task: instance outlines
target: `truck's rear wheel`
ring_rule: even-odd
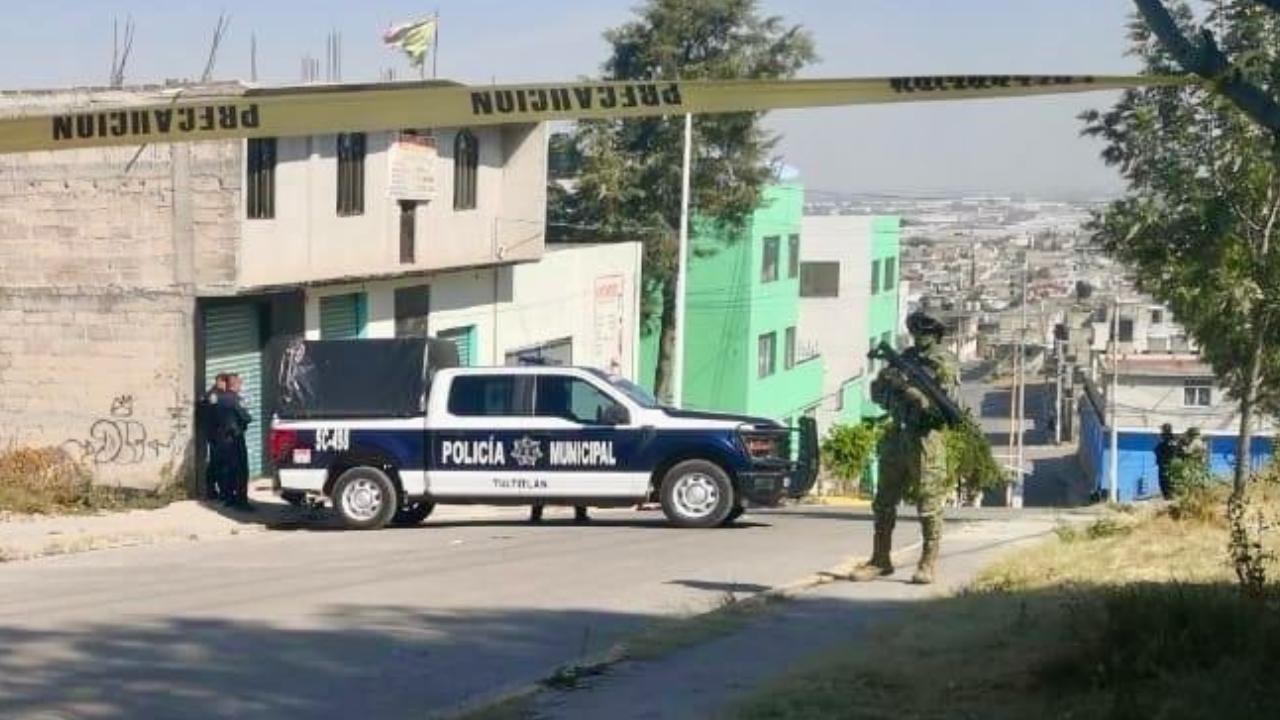
[[[383,528],[392,520],[398,508],[398,496],[395,486],[387,475],[378,469],[369,467],[358,467],[344,471],[335,484],[332,495],[333,503],[344,523],[349,529],[366,530]]]
[[[393,525],[401,527],[410,527],[415,526],[421,523],[430,515],[434,508],[434,503],[420,502],[411,502],[398,510],[395,514],[392,520]]]
[[[714,463],[702,460],[688,460],[675,465],[664,476],[660,491],[661,504],[668,521],[679,527],[698,528],[714,527],[723,523],[737,503],[733,484],[725,471]]]

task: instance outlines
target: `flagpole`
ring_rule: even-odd
[[[676,305],[674,315],[675,346],[672,361],[673,376],[672,405],[677,408],[683,408],[685,324],[685,292],[689,235],[690,177],[692,150],[692,114],[685,113],[682,177],[681,215],[680,226],[677,271],[675,281],[675,299]]]

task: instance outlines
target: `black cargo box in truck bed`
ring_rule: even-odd
[[[458,366],[457,348],[452,341],[430,338],[400,338],[392,339],[309,341],[293,340],[279,347],[273,356],[277,358],[276,377],[279,392],[274,414],[283,419],[389,418],[418,416],[424,413],[430,384],[436,370]]]

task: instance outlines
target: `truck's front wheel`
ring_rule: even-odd
[[[356,467],[343,472],[334,485],[333,494],[333,504],[348,529],[366,530],[383,528],[393,519],[398,507],[398,498],[395,486],[387,475],[378,469],[369,467]]]
[[[722,468],[712,462],[701,460],[688,460],[675,465],[665,475],[660,488],[661,502],[665,515],[674,526],[692,528],[709,528],[722,524],[736,505],[735,491],[731,480]]]

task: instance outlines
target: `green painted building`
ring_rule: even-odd
[[[740,412],[789,421],[816,408],[822,399],[823,361],[817,355],[807,356],[799,345],[799,271],[804,193],[801,184],[785,183],[766,188],[761,206],[742,231],[730,234],[699,218],[692,223],[686,299],[683,406],[688,408]],[[656,369],[658,334],[656,326],[644,328],[641,377],[652,388]]]

